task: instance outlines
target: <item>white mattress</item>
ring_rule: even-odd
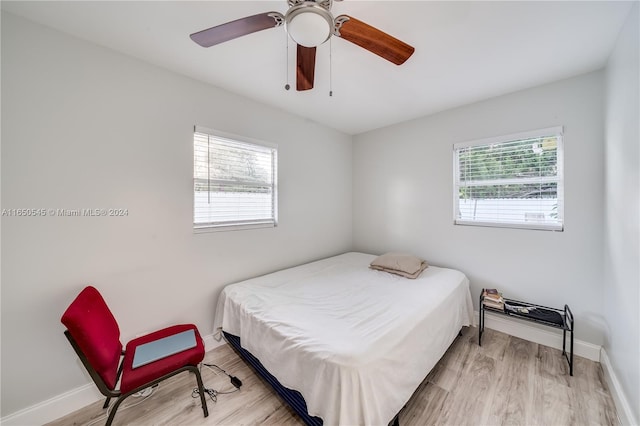
[[[361,253],[348,253],[230,285],[221,292],[214,326],[241,338],[242,346],[251,352],[284,386],[299,391],[305,399],[309,414],[321,417],[326,425],[387,425],[406,403],[414,391],[452,343],[462,326],[471,325],[473,311],[468,279],[459,271],[431,266],[424,271],[418,279],[412,280],[367,268],[375,256]]]

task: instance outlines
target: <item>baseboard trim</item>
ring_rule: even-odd
[[[485,312],[485,327],[536,343],[558,349],[562,349],[562,333],[553,329],[548,327],[542,328],[536,327],[525,321],[512,317],[508,317]],[[600,358],[601,346],[580,340],[574,339],[574,354],[594,361],[600,362]],[[478,312],[475,312],[475,319],[478,319]]]
[[[89,383],[61,394],[42,402],[18,411],[0,419],[0,423],[4,426],[37,425],[41,425],[50,422],[91,404],[104,398],[104,396],[99,392],[94,383]]]
[[[0,425],[5,426],[40,425],[53,421],[105,398],[98,390],[93,382],[87,384],[63,393],[47,400],[10,414],[0,419]],[[202,336],[205,346],[205,350],[209,351],[224,344],[224,340],[217,341],[212,333],[211,335]]]
[[[225,344],[225,340],[223,339],[217,340],[215,336],[217,336],[215,334],[211,334],[209,335],[201,337],[203,338],[203,342],[205,346],[205,351],[208,352],[216,348]]]
[[[604,375],[616,407],[620,425],[639,425],[638,419],[636,419],[615,372],[611,364],[607,354],[604,348],[602,348],[601,353],[600,362],[603,368]]]

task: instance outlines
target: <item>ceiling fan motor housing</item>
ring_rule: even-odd
[[[294,3],[289,9],[285,16],[285,28],[290,37],[298,44],[307,47],[314,47],[322,44],[327,41],[332,34],[334,26],[333,17],[329,9],[331,5],[331,1],[300,1],[290,0],[290,4]]]

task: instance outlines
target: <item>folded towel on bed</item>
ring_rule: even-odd
[[[417,278],[428,265],[426,261],[415,256],[401,253],[387,253],[378,257],[371,262],[370,268],[395,274],[408,278],[413,279]]]

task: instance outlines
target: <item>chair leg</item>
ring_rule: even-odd
[[[107,397],[103,406],[103,409],[106,409],[109,405],[109,404],[111,397]]]
[[[196,366],[185,366],[179,370],[175,371],[156,380],[148,383],[138,388],[129,391],[128,393],[120,395],[115,403],[112,407],[105,426],[111,426],[115,416],[116,412],[120,405],[126,398],[134,393],[147,387],[152,386],[180,372],[188,370],[192,371],[196,376],[200,396],[204,415],[204,417],[208,417],[208,409],[205,396],[204,386],[200,372]]]
[[[119,406],[124,400],[129,395],[127,394],[119,397],[112,408],[110,412],[106,423],[105,426],[110,426],[112,423],[114,419],[117,410]]]
[[[193,367],[195,372],[201,400],[204,416],[204,417],[208,417],[209,414],[206,400],[204,387],[202,379],[201,374],[197,367]]]
[[[201,400],[204,417],[208,417],[209,414],[206,400],[204,387],[202,379],[201,374],[197,367],[193,367],[192,371],[193,371],[196,376],[196,378],[198,386],[200,398]]]

